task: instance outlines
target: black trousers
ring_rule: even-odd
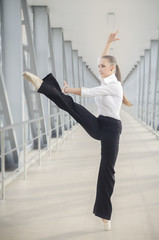
[[[114,168],[117,157],[119,144],[119,140],[122,129],[121,121],[110,117],[101,116],[97,117],[97,118],[81,105],[74,102],[71,96],[66,95],[62,93],[61,89],[58,83],[51,73],[44,78],[41,86],[37,92],[42,93],[55,103],[57,106],[66,111],[85,129],[90,136],[96,139],[101,141],[101,159],[98,177],[97,186],[96,198],[93,211],[94,214],[99,217],[110,220],[112,212],[111,196],[113,192],[115,181],[115,173]]]

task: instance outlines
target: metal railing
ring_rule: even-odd
[[[38,147],[36,153],[37,154],[33,156],[33,160],[37,155],[37,157],[36,161],[38,161],[40,167],[41,165],[41,161],[42,151],[46,150],[49,152],[49,156],[51,156],[51,133],[54,129],[56,132],[56,145],[58,150],[59,138],[59,130],[60,126],[62,129],[62,133],[61,138],[64,137],[64,125],[68,124],[68,126],[70,126],[71,118],[66,118],[65,116],[65,119],[68,119],[68,123],[64,122],[66,121],[61,121],[61,125],[59,122],[59,115],[62,116],[62,120],[64,120],[64,113],[66,115],[67,113],[62,112],[60,113],[59,113],[47,116],[32,120],[25,121],[21,123],[17,124],[14,124],[0,129],[1,137],[1,152],[0,156],[1,160],[1,189],[2,199],[5,199],[5,189],[7,180],[18,173],[24,173],[24,179],[26,179],[27,175],[27,169],[32,158],[27,161],[27,146],[32,143],[36,140],[38,143]],[[18,145],[17,147],[6,152],[5,149],[5,134],[8,130],[13,129],[15,132],[17,127],[20,127],[22,135],[22,144]],[[19,149],[21,149],[20,153],[22,153],[23,164],[22,161],[20,164],[20,158],[19,156],[18,163],[18,167],[13,171],[8,171],[9,175],[6,175],[5,164],[5,159],[7,155],[11,154],[15,151],[19,151]],[[26,138],[27,133],[27,129],[32,122],[37,123],[37,136],[28,140]],[[48,121],[48,128],[46,132],[42,134],[40,129],[41,127],[41,123],[40,125],[41,120],[43,120]],[[44,134],[46,134],[47,138],[47,143],[46,147],[42,148],[41,145],[41,139]],[[51,118],[56,118],[56,127],[53,129],[51,129]],[[67,128],[70,129],[70,127]],[[69,131],[66,132],[69,133]]]
[[[1,177],[0,181],[1,185],[0,190],[1,188],[1,199],[5,200],[6,192],[6,186],[15,178],[21,174],[23,174],[23,178],[26,179],[27,177],[27,171],[28,167],[37,162],[40,167],[41,165],[41,158],[43,154],[49,153],[49,157],[51,157],[52,149],[54,146],[57,151],[59,148],[59,143],[69,136],[77,123],[69,114],[62,110],[59,111],[61,112],[50,115],[31,120],[25,121],[24,122],[0,128],[0,133],[1,151],[0,155],[1,163]],[[22,143],[15,148],[8,151],[5,150],[6,140],[5,136],[8,130],[13,129],[15,132],[18,127],[20,128],[21,132],[22,139]],[[5,163],[6,161],[6,156],[13,153],[15,151],[19,151],[18,167],[12,171],[6,171]],[[28,139],[28,133],[29,125],[36,122],[37,126],[37,136],[33,138]],[[46,132],[42,133],[40,129],[40,123],[43,119],[48,122],[48,127]],[[42,137],[45,133],[47,137],[47,145],[42,147],[41,142]],[[86,107],[92,112],[94,111],[94,104],[90,104]],[[26,155],[31,152],[34,152],[35,151],[35,155],[30,158]],[[55,123],[55,128],[51,128],[51,123],[52,117]],[[36,150],[32,147],[35,140],[38,144]],[[52,132],[56,130],[56,137],[52,137]],[[29,152],[27,147],[30,146],[32,150]],[[62,130],[62,134],[59,134],[60,127]]]
[[[151,109],[146,108],[139,106],[137,106],[127,107],[123,105],[123,109],[127,112],[137,120],[143,125],[150,131],[158,138],[159,138],[159,111],[155,111]]]

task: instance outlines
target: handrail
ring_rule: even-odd
[[[77,122],[67,113],[62,110],[60,110],[60,112],[35,119],[27,120],[20,123],[18,123],[0,128],[1,152],[0,151],[1,165],[1,177],[0,181],[1,185],[1,199],[5,200],[5,194],[7,182],[5,181],[11,179],[11,177],[15,177],[23,173],[24,175],[24,179],[28,178],[27,177],[27,169],[32,163],[34,160],[34,163],[38,161],[40,167],[41,165],[41,160],[42,154],[45,154],[44,150],[49,153],[49,157],[51,157],[51,154],[52,146],[55,145],[57,150],[59,149],[59,127],[63,128],[62,129],[62,134],[60,137],[61,140],[64,140],[66,135],[67,137],[70,133],[70,131],[66,131],[64,130],[66,125],[67,125],[68,130],[72,130],[74,125],[73,120],[77,125]],[[20,144],[15,148],[5,152],[5,132],[11,129],[15,130],[18,127],[20,127],[22,135],[22,144]],[[22,154],[22,166],[18,165],[18,167],[7,176],[5,168],[5,158],[7,154],[14,153],[12,152],[20,149],[21,148],[22,149],[18,155]],[[26,140],[26,126],[30,126],[28,125],[34,122],[36,122],[38,127],[37,136],[28,140],[27,138]],[[38,142],[37,151],[33,158],[29,159],[28,161],[27,157],[27,149],[26,151],[28,144],[29,144],[35,140],[36,138]],[[40,129],[40,121],[45,119],[48,123],[48,127],[45,133],[42,133]],[[44,135],[48,136],[47,137],[47,145],[46,147],[42,149],[41,146],[41,137]],[[51,143],[51,132],[56,129],[56,137],[54,143]],[[51,119],[53,116],[56,120],[56,124],[52,129],[51,126]],[[94,104],[90,104],[86,107],[90,109],[91,109],[92,113],[94,110]],[[20,162],[20,156],[19,155],[18,163]],[[60,124],[59,119],[63,119],[62,120]]]
[[[158,139],[159,137],[159,128],[158,130],[159,124],[159,110],[153,110],[153,109],[140,106],[132,106],[131,108],[125,107],[122,108],[131,115],[137,120],[150,130]],[[141,114],[141,110],[142,112],[144,114]]]
[[[23,124],[35,122],[38,120],[43,120],[45,118],[52,117],[58,115],[60,115],[60,113],[54,113],[56,114],[46,115],[42,117],[40,117],[36,119],[26,120],[22,122],[14,124],[8,126],[0,127],[0,131],[5,130],[10,130],[8,129],[13,128]]]

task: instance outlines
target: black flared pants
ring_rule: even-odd
[[[101,159],[98,177],[97,186],[96,198],[93,211],[94,214],[99,217],[110,220],[112,212],[111,196],[113,192],[115,181],[115,173],[114,168],[117,157],[119,144],[119,140],[122,129],[121,121],[110,117],[106,117],[101,115],[97,118],[81,105],[74,102],[71,96],[66,95],[62,93],[61,89],[58,83],[51,73],[44,78],[41,86],[37,92],[42,93],[55,103],[58,107],[68,112],[87,132],[90,136],[96,139],[101,141]]]

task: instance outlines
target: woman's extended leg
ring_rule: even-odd
[[[98,119],[85,108],[79,104],[75,103],[72,98],[71,96],[66,95],[62,92],[60,87],[58,83],[52,74],[48,74],[42,81],[42,85],[41,83],[39,90],[38,88],[38,92],[43,94],[49,98],[51,100],[60,108],[66,111],[79,123],[80,123],[90,136],[98,140],[100,140],[100,131],[99,126]],[[39,78],[35,76],[34,80],[36,83],[36,78]],[[32,78],[32,74],[28,77]],[[28,79],[30,81],[33,83],[32,81]]]

